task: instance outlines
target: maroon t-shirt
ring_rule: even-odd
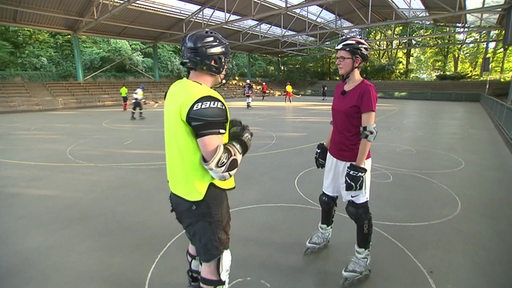
[[[356,162],[361,138],[361,115],[368,112],[375,112],[378,98],[376,90],[373,84],[364,78],[360,83],[349,91],[345,91],[345,95],[341,95],[344,90],[345,82],[338,83],[335,90],[332,106],[332,122],[333,128],[329,150],[330,154],[335,158],[345,162]],[[365,159],[372,157],[370,151]]]

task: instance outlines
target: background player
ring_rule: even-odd
[[[128,95],[127,97],[128,90],[126,86],[124,85],[120,88],[120,92],[122,99],[123,107],[123,111],[126,111],[127,109]]]
[[[264,100],[268,90],[268,87],[266,83],[264,81],[262,84],[262,101]]]
[[[243,87],[244,93],[246,97],[246,99],[247,109],[249,109],[253,107],[251,106],[254,89],[253,85],[250,82],[250,80],[246,80],[246,84]]]
[[[291,102],[292,104],[293,89],[290,83],[291,82],[287,82],[286,86],[285,87],[285,104],[288,100],[290,104]]]
[[[328,85],[324,84],[322,86],[322,100],[325,100],[327,96],[327,86]]]
[[[135,120],[135,114],[137,109],[139,109],[139,119],[146,119],[143,115],[143,105],[145,101],[144,96],[144,86],[142,83],[139,88],[137,88],[133,94],[131,117],[131,120]]]

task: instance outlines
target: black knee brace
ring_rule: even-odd
[[[330,226],[333,224],[333,220],[334,218],[337,205],[337,201],[338,197],[331,196],[327,194],[324,192],[322,192],[319,197],[319,202],[321,209],[321,224],[328,225],[326,226]]]
[[[370,248],[372,232],[373,228],[372,217],[368,204],[368,202],[361,203],[359,204],[349,200],[345,208],[348,216],[355,222],[357,229],[357,245],[359,248],[368,249]]]
[[[189,268],[188,268],[187,272],[189,283],[190,286],[195,285],[199,285],[200,275],[200,270],[199,272],[200,266],[200,262],[197,256],[194,255],[190,253],[187,248],[186,257],[187,255],[187,260],[189,264]]]
[[[201,276],[200,279],[200,283],[207,286],[216,287],[224,287],[225,283],[226,285],[225,281],[218,279],[211,279],[205,278]]]

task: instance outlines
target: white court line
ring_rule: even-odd
[[[235,208],[229,211],[234,212],[241,210],[264,207],[294,207],[314,209],[318,209],[317,207],[313,207],[305,205],[297,204],[259,204],[255,205],[251,205]],[[150,279],[155,268],[158,262],[162,256],[173,243],[177,239],[185,233],[183,231],[180,233],[167,243],[163,249],[158,255],[152,265],[148,273],[146,280],[145,288],[148,288],[149,286]],[[241,279],[238,279],[231,283],[239,281]],[[268,285],[268,283],[264,282],[265,283]],[[272,286],[267,286],[270,287]]]
[[[436,287],[435,283],[426,270],[417,259],[413,256],[411,252],[398,241],[389,235],[387,234],[382,230],[376,227],[374,227],[375,231],[377,231],[389,239],[393,242],[409,256],[416,264],[426,277],[428,280],[432,288],[436,288]],[[305,170],[298,174],[295,180],[295,187],[298,193],[306,200],[316,205],[316,206],[320,206],[317,203],[310,199],[305,196],[301,191],[297,183],[299,178],[306,172],[311,170],[316,169],[316,167],[312,167]],[[348,218],[348,216],[342,213],[336,212],[336,214],[341,215],[347,218]],[[379,223],[376,221],[374,221],[374,223]]]
[[[411,252],[398,241],[380,229],[374,227],[376,231],[377,231],[389,239],[394,243],[408,255],[416,264],[426,277],[430,284],[431,288],[436,288],[435,283],[426,270],[418,260],[413,256]],[[305,205],[297,204],[277,204],[264,204],[250,205],[232,209],[229,211],[233,212],[248,209],[254,208],[269,207],[294,207],[312,209],[321,209],[318,207],[314,207]],[[163,249],[158,255],[152,265],[148,273],[145,284],[145,288],[149,288],[149,283],[154,270],[159,261],[162,256],[173,243],[176,240],[185,233],[183,231],[180,233],[167,243]],[[234,281],[233,280],[232,284],[240,282],[245,279],[238,279]],[[304,198],[317,206],[319,206],[311,200],[304,196]],[[259,281],[263,283],[268,287],[272,287],[269,284],[261,280]],[[300,191],[300,189],[298,189],[299,194],[303,195]],[[346,215],[341,214],[342,216],[347,217]]]
[[[442,173],[459,171],[465,167],[465,161],[459,157],[451,153],[435,149],[425,148],[414,148],[410,146],[403,145],[394,143],[375,143],[372,145],[383,146],[395,146],[399,147],[403,150],[407,149],[414,152],[414,154],[418,154],[418,150],[423,150],[433,152],[435,152],[449,156],[453,158],[460,163],[457,167],[449,169],[429,170],[407,169],[384,165],[378,164],[372,164],[375,166],[394,170],[399,171],[407,172],[428,173]]]

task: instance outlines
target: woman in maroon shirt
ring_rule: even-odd
[[[356,38],[345,38],[340,41],[336,48],[336,63],[342,81],[336,85],[331,111],[331,131],[325,143],[318,144],[315,158],[315,162],[318,168],[325,168],[323,183],[323,191],[319,197],[319,203],[321,207],[321,220],[316,231],[306,242],[306,254],[312,253],[326,246],[330,240],[337,201],[340,196],[345,204],[347,215],[353,220],[356,225],[357,242],[355,246],[355,255],[347,266],[342,270],[342,285],[349,285],[356,281],[367,278],[370,274],[370,250],[373,222],[368,203],[370,194],[371,166],[371,158],[370,147],[376,136],[375,116],[377,100],[377,95],[374,85],[360,76],[360,67],[369,59],[369,45],[363,40]]]

